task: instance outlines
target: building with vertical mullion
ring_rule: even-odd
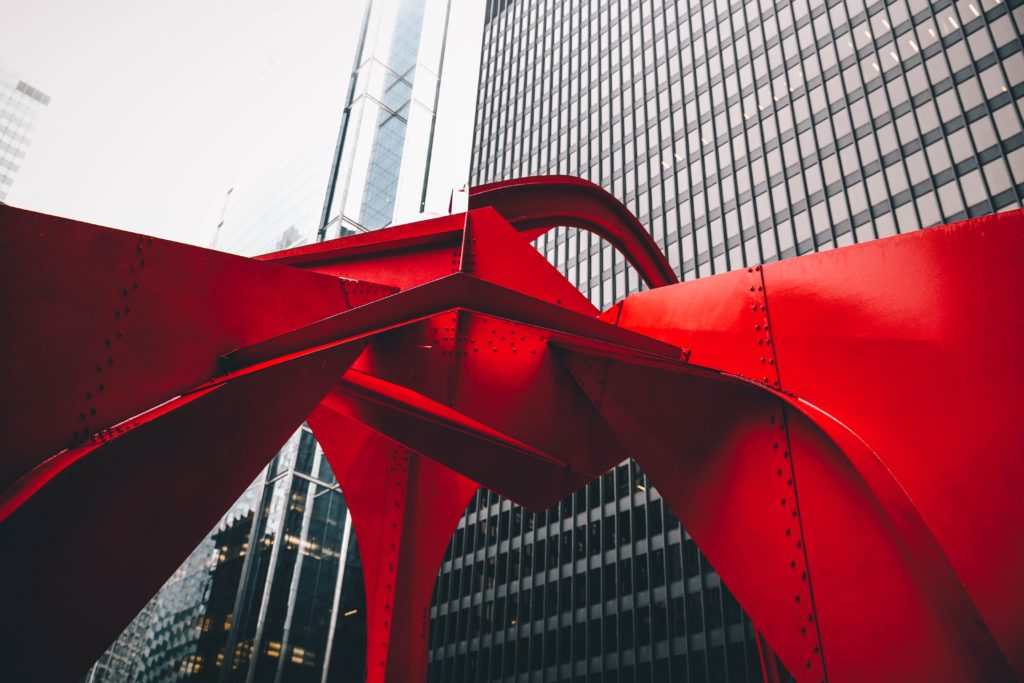
[[[690,279],[1021,206],[1024,195],[1024,8],[1019,0],[744,1],[678,2],[668,0],[489,0],[484,23],[471,185],[537,174],[572,174],[591,180],[625,201],[664,250],[681,279]],[[754,628],[635,464],[626,463],[545,513],[536,516],[483,490],[465,514],[442,566],[432,610],[431,681],[746,681],[762,679]],[[603,310],[643,285],[619,253],[588,233],[556,229],[537,241],[540,251]]]

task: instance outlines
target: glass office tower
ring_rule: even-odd
[[[451,0],[374,0],[365,20],[358,57],[350,81],[350,86],[321,220],[320,239],[381,228],[395,222],[412,219],[424,210],[433,142]]]
[[[11,73],[0,64],[0,201],[6,199],[29,148],[39,117],[50,102],[49,96]]]
[[[362,681],[365,645],[364,598],[361,567],[344,499],[325,459],[308,429],[304,428],[291,438],[269,465],[89,672],[86,681],[326,681]]]
[[[590,179],[623,200],[652,234],[684,280],[1020,206],[1024,193],[1024,57],[1021,38],[1024,10],[1019,0],[785,1],[490,0],[486,12],[471,182],[477,184],[527,175],[567,173]],[[535,515],[483,491],[464,516],[442,567],[432,608],[431,681],[745,681],[762,679],[753,628],[714,572],[635,465],[626,463],[543,514]],[[538,248],[602,309],[642,287],[635,273],[608,245],[585,233],[557,229],[538,241]]]

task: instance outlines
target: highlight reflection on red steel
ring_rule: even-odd
[[[0,419],[0,642],[6,672],[16,680],[60,680],[82,675],[300,424],[307,420],[325,451],[350,507],[366,575],[368,681],[425,681],[429,600],[443,553],[466,505],[480,484],[533,509],[544,509],[629,457],[636,459],[757,625],[766,680],[778,680],[777,660],[800,681],[1012,680],[1024,676],[1024,527],[1020,341],[1024,328],[1017,273],[1024,250],[1024,211],[1005,213],[683,283],[637,220],[607,192],[578,178],[532,178],[473,189],[468,211],[250,259],[0,206],[1,359],[4,404]],[[589,229],[621,250],[650,287],[601,313],[531,246],[529,240],[555,225]]]

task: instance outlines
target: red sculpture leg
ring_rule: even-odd
[[[367,607],[367,683],[426,681],[430,601],[437,573],[454,529],[478,487],[476,483],[335,411],[330,399],[319,406],[308,420],[334,471],[351,512],[364,573]]]
[[[1014,212],[633,295],[615,313],[620,325],[692,349],[690,361],[756,381],[814,419],[831,439],[809,438],[804,419],[788,408],[790,425],[801,425],[801,445],[793,447],[794,482],[802,481],[800,507],[822,632],[822,646],[831,679],[911,678],[956,652],[959,665],[937,666],[929,675],[941,679],[959,671],[971,679],[1006,680],[1024,672],[1019,576],[1024,575],[1024,546],[1015,530],[1024,525],[1017,492],[1024,476],[1019,423],[1013,409],[1015,392],[1024,378],[1012,342],[1024,329],[1024,315],[1014,301],[1010,276],[1024,247],[1024,212]],[[861,591],[868,572],[897,578],[899,564],[933,606],[878,600],[878,591]],[[896,535],[885,547],[875,544],[862,573],[848,571],[863,544],[861,527],[876,511]],[[889,668],[874,671],[863,651],[882,652],[901,619],[915,636],[884,660]],[[767,628],[764,635],[792,670],[800,663]],[[709,556],[730,585],[732,570],[709,551]],[[840,539],[857,539],[856,552],[835,542]],[[750,598],[737,591],[741,603],[755,614]],[[885,620],[878,620],[879,603],[888,605]],[[913,595],[905,587],[889,595]]]
[[[81,675],[126,626],[303,421],[333,382],[361,350],[358,344],[342,344],[246,370],[197,389],[100,434],[80,446],[59,453],[31,472],[0,497],[0,547],[7,549],[0,565],[0,627],[5,680],[72,680]]]

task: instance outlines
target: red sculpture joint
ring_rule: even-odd
[[[369,681],[425,681],[427,637],[422,621],[445,548],[472,494],[481,484],[532,509],[544,509],[629,457],[639,463],[754,621],[760,639],[800,681],[1012,680],[1024,676],[1024,504],[1024,456],[1018,394],[1024,380],[1015,342],[1024,330],[1024,310],[1013,297],[1024,244],[1024,211],[1010,212],[682,283],[648,234],[624,206],[596,186],[574,178],[549,176],[472,189],[468,211],[250,259],[0,206],[1,359],[4,406],[0,414],[0,628],[5,671],[15,679],[60,680],[81,676],[302,422],[308,421],[334,470],[350,508],[366,572]],[[618,248],[650,287],[601,313],[531,246],[530,240],[556,225],[588,229]]]

